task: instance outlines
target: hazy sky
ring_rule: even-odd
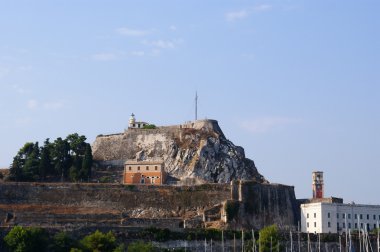
[[[311,172],[318,169],[325,172],[326,196],[336,196],[358,203],[380,204],[378,193],[380,173],[380,1],[323,1],[319,0],[297,1],[221,1],[135,1],[65,0],[0,0],[0,167],[8,167],[20,147],[27,141],[42,141],[46,138],[64,137],[73,132],[84,134],[91,143],[98,134],[117,133],[123,131],[133,111],[138,119],[160,125],[179,124],[194,118],[194,96],[197,89],[199,96],[199,117],[217,119],[226,136],[236,144],[244,147],[248,157],[254,160],[260,172],[272,182],[294,185],[298,198],[311,197]]]

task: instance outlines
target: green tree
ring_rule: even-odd
[[[103,233],[98,230],[93,233],[84,237],[80,242],[84,250],[84,251],[99,252],[105,252],[114,251],[117,247],[116,238],[112,232],[111,231],[107,233]]]
[[[128,250],[126,251],[131,252],[152,252],[154,251],[154,247],[153,247],[152,243],[145,243],[141,241],[137,241],[139,242],[134,242],[130,244],[129,243]]]
[[[69,169],[71,166],[72,159],[70,153],[70,144],[66,141],[68,140],[63,140],[62,138],[58,138],[54,141],[53,150],[53,154],[54,160],[53,160],[56,172],[61,178],[62,180],[68,177]]]
[[[70,249],[76,245],[76,241],[66,233],[64,232],[60,232],[56,234],[55,234],[53,238],[53,241],[51,245],[50,251],[57,252],[65,252],[70,251]]]
[[[13,161],[10,167],[9,174],[9,180],[14,181],[21,181],[22,179],[22,165],[20,157],[16,156],[17,157],[14,157]]]
[[[40,228],[24,228],[20,226],[16,226],[4,237],[4,241],[6,245],[11,251],[18,252],[40,252],[47,251],[47,236],[44,230]]]
[[[279,251],[279,233],[278,229],[276,225],[271,225],[260,230],[259,235],[259,242],[260,252]]]
[[[40,155],[39,170],[39,174],[41,179],[43,180],[45,179],[47,175],[52,175],[54,174],[54,170],[52,165],[51,154],[51,145],[49,141],[49,139],[46,139],[43,147],[41,147]]]
[[[78,133],[74,133],[69,135],[68,135],[65,140],[69,143],[70,147],[71,154],[78,156],[84,155],[85,150],[86,146],[86,137],[83,135],[81,136],[80,137]]]
[[[39,146],[37,141],[35,144],[33,144],[32,150],[30,154],[26,157],[24,166],[23,168],[24,180],[30,181],[34,181],[38,179],[39,179],[39,165],[40,151]]]
[[[93,159],[91,145],[87,143],[86,146],[82,163],[80,174],[81,179],[89,179],[91,176],[91,170],[93,162]]]
[[[31,181],[36,179],[39,175],[38,167],[39,165],[39,151],[38,142],[34,143],[28,142],[19,150],[17,154],[14,158],[12,164],[10,168],[10,175],[8,179],[18,181]]]

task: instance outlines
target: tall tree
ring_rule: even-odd
[[[36,142],[32,147],[29,155],[27,155],[23,169],[23,173],[25,181],[34,181],[38,179],[39,177],[39,165],[40,151],[38,142]]]
[[[69,167],[71,166],[71,162],[70,147],[69,143],[61,138],[57,138],[54,142],[54,146],[53,151],[54,160],[53,160],[56,172],[61,176],[61,180],[67,179],[68,175]]]
[[[54,174],[54,170],[52,165],[51,154],[51,143],[49,142],[49,138],[45,140],[44,145],[45,146],[41,147],[40,156],[39,171],[40,177],[43,181],[47,177],[45,176]]]
[[[81,177],[84,179],[89,179],[91,176],[91,172],[93,161],[93,159],[91,145],[87,143],[86,146],[83,161],[82,160]]]

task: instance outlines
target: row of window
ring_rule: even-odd
[[[355,223],[354,226],[355,229],[359,228],[358,227],[358,223]],[[351,223],[348,223],[348,228],[350,229],[352,228]],[[367,229],[370,230],[370,225],[369,223],[365,224],[367,225]],[[373,224],[373,229],[376,229],[377,228],[377,224]],[[340,225],[338,221],[337,226],[338,231],[340,229]],[[331,228],[331,222],[326,223],[328,224],[328,228]],[[342,223],[342,228],[346,228],[346,227],[345,223]],[[360,228],[363,228],[364,226],[364,224],[362,223],[360,223]],[[314,225],[315,229],[317,227],[317,223],[315,222],[314,221]],[[309,228],[309,222],[307,222],[307,228]]]
[[[351,214],[347,214],[347,216],[343,212],[342,216],[341,214],[343,220],[344,219],[347,217],[348,218],[346,219],[351,219]],[[361,220],[362,220],[363,218],[363,214],[355,214],[354,217],[354,219],[358,219],[358,215]],[[377,215],[373,215],[373,220],[379,220],[380,220],[380,215],[378,215],[378,219],[377,219]],[[366,214],[366,219],[369,220],[370,220],[370,214]],[[330,218],[331,218],[330,212],[328,212],[327,217]],[[339,219],[339,213],[337,213],[337,219]],[[307,213],[307,218],[309,218],[309,213]],[[316,218],[316,213],[314,213],[314,218]]]
[[[132,169],[131,165],[130,167],[129,165],[129,171],[133,170]],[[148,171],[149,170],[149,166],[146,166],[146,170]],[[158,170],[158,166],[153,167],[156,169],[154,170]],[[140,170],[140,166],[139,167],[138,165],[137,170]]]
[[[161,177],[157,176],[146,176],[145,178],[145,175],[140,176],[143,178],[154,179],[158,179]],[[131,178],[135,177],[133,176],[135,175],[131,175]]]
[[[345,219],[347,216],[347,219],[351,219],[351,214],[347,214],[343,213],[342,215],[341,213],[342,219]],[[363,214],[354,214],[354,219],[358,219],[358,215],[360,219],[363,219]],[[378,219],[377,219],[377,215],[374,214],[372,217],[373,217],[373,221],[374,220],[380,220],[380,215],[378,215]],[[367,220],[370,220],[370,214],[367,214],[365,215]],[[340,216],[338,212],[337,214],[337,218],[338,220]],[[330,213],[328,213],[328,218],[330,218]]]
[[[307,213],[307,218],[309,218],[309,213]],[[316,218],[316,213],[314,213],[314,218]]]

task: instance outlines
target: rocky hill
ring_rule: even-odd
[[[94,142],[92,146],[93,154],[94,159],[99,169],[115,169],[122,173],[124,162],[129,159],[141,160],[162,160],[171,179],[179,181],[183,183],[203,183],[207,182],[218,183],[227,183],[233,180],[253,180],[260,183],[266,182],[265,178],[258,172],[253,161],[245,157],[244,149],[240,146],[236,146],[225,137],[216,120],[200,120],[186,124],[173,126],[159,127],[155,129],[140,129],[130,128],[123,133],[110,135],[99,135]]]

